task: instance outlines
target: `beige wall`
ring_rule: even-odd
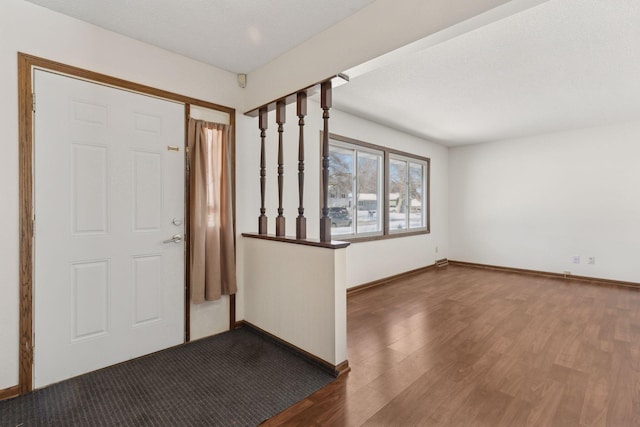
[[[345,249],[329,249],[249,238],[242,238],[241,249],[244,260],[245,298],[245,320],[282,339],[335,366],[347,360],[345,264]]]
[[[568,271],[576,275],[635,282],[640,282],[640,270],[638,266],[638,243],[640,239],[640,200],[638,196],[640,145],[640,121],[608,126],[576,130],[450,149],[450,259],[487,264],[561,273]],[[572,256],[580,256],[580,263],[572,263]],[[595,257],[595,264],[588,264],[588,257]]]

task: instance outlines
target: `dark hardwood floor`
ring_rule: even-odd
[[[264,425],[396,426],[640,426],[640,292],[634,289],[457,266],[448,266],[348,296],[348,358],[353,371],[268,421]]]

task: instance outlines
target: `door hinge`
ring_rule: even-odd
[[[32,111],[35,112],[36,112],[36,92],[32,93]]]

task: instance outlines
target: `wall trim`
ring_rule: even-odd
[[[567,275],[560,273],[556,273],[537,270],[533,270],[510,267],[497,266],[477,263],[449,260],[449,265],[474,268],[494,270],[522,274],[556,278],[581,282],[589,282],[592,284],[615,286],[640,289],[640,283],[584,276],[574,275]]]
[[[244,320],[239,320],[234,322],[231,328],[233,331],[233,329],[237,329],[243,327],[244,324]]]
[[[189,105],[194,105],[228,113],[230,118],[232,153],[233,161],[235,166],[235,109],[114,77],[23,53],[18,51],[18,133],[19,155],[19,287],[19,394],[24,394],[32,390],[33,386],[33,239],[33,219],[34,215],[33,204],[33,121],[32,98],[33,86],[32,78],[33,70],[37,68],[110,86],[185,104],[185,120],[188,120]],[[185,343],[190,340],[188,328],[190,324],[189,307],[189,280],[185,284]],[[235,296],[229,301],[230,307],[229,328],[235,324]],[[235,178],[232,183],[234,218],[235,216]],[[188,262],[185,262],[185,275],[188,270]],[[185,186],[188,182],[188,178],[185,174]]]
[[[346,360],[338,365],[334,365],[288,342],[266,331],[251,323],[244,320],[237,322],[238,327],[243,327],[267,339],[275,344],[288,350],[334,376],[334,377],[338,377],[350,371],[348,360]]]
[[[387,284],[394,281],[402,279],[425,272],[436,268],[436,264],[433,264],[415,269],[373,281],[352,287],[347,289],[347,296],[373,288],[379,286]]]
[[[20,394],[20,385],[16,385],[11,387],[3,389],[0,389],[0,401],[8,399],[19,396]]]

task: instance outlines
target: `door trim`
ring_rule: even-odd
[[[50,60],[18,52],[19,176],[19,231],[20,235],[19,252],[19,290],[20,296],[19,319],[19,394],[25,394],[33,389],[33,275],[34,271],[33,246],[34,203],[33,188],[33,120],[32,77],[34,67],[130,91],[178,102],[185,104],[185,124],[188,120],[189,105],[195,105],[228,113],[230,117],[232,153],[232,164],[235,171],[235,109],[102,74]],[[187,243],[185,256],[185,342],[189,342],[190,315],[188,268],[189,253]],[[233,329],[236,323],[235,316],[235,294],[229,297],[229,328]],[[233,201],[233,218],[236,212],[235,199],[235,173],[233,173],[232,187]],[[189,176],[185,176],[185,198],[188,194]],[[185,218],[185,228],[188,237],[188,218]]]

